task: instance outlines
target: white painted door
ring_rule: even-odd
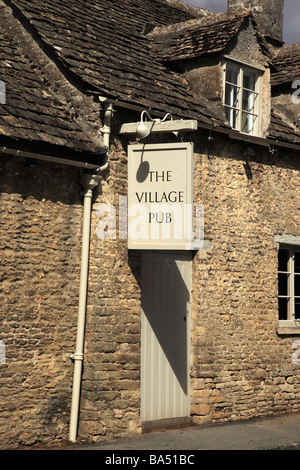
[[[190,415],[189,384],[189,341],[190,335],[189,328],[191,263],[190,254],[180,254],[144,252],[142,264],[142,291],[141,376],[141,422],[186,417]]]

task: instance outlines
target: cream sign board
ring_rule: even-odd
[[[171,144],[156,144],[132,145],[128,147],[128,248],[133,249],[157,249],[184,250],[191,249],[193,234],[193,143],[173,143]]]

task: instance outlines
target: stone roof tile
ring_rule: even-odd
[[[163,62],[168,63],[188,59],[199,58],[208,54],[216,54],[224,51],[230,42],[238,33],[243,23],[251,19],[253,25],[260,45],[265,53],[270,57],[265,41],[259,32],[255,21],[251,12],[246,10],[238,14],[219,13],[206,16],[181,23],[164,27],[157,27],[147,35],[152,39],[152,46]]]
[[[286,120],[275,111],[273,111],[271,115],[271,123],[269,133],[269,138],[272,140],[282,142],[288,142],[294,144],[300,144],[300,130],[289,125]]]
[[[142,33],[146,21],[159,25],[166,25],[195,18],[188,13],[170,6],[164,0],[137,0],[133,1],[123,0],[102,0],[98,2],[79,0],[75,4],[62,0],[50,1],[26,0],[13,0],[13,4],[36,32],[44,44],[54,52],[58,63],[79,80],[86,89],[128,103],[149,109],[153,112],[171,112],[176,117],[196,119],[206,125],[217,125],[225,127],[222,116],[203,100],[196,99],[180,76],[172,72],[158,60],[156,52],[150,48],[150,40]]]
[[[178,60],[198,58],[206,54],[217,53],[224,50],[228,43],[238,32],[242,24],[245,19],[245,15],[241,15],[230,17],[226,14],[218,14],[209,18],[209,22],[206,18],[202,18],[166,27],[156,28],[148,35],[152,40],[153,47],[161,59],[166,62],[178,61]]]
[[[0,80],[5,83],[5,103],[0,104],[0,136],[25,141],[36,142],[68,148],[73,151],[80,152],[98,152],[104,145],[92,138],[81,126],[74,113],[76,112],[67,101],[65,94],[60,94],[55,75],[51,75],[54,83],[50,83],[49,75],[45,71],[50,62],[41,63],[40,57],[34,55],[32,44],[26,44],[26,35],[18,23],[11,16],[7,9],[2,7],[0,17]]]
[[[12,6],[15,15],[31,34],[34,40],[73,85],[87,94],[100,95],[160,114],[170,112],[176,118],[195,119],[203,126],[228,129],[223,106],[216,106],[200,95],[196,98],[182,77],[169,69],[162,59],[171,60],[222,51],[239,30],[243,22],[250,16],[249,11],[239,15],[211,14],[200,10],[196,13],[173,6],[178,0],[79,0],[72,2],[65,0],[1,0]],[[86,146],[86,142],[81,141],[83,134],[73,121],[65,114],[63,96],[54,96],[44,81],[43,75],[36,67],[34,73],[29,57],[20,52],[21,46],[19,42],[16,48],[10,44],[6,47],[15,49],[11,57],[18,52],[18,60],[14,60],[14,74],[20,57],[26,62],[17,66],[25,73],[17,78],[12,90],[16,102],[20,99],[19,109],[25,111],[18,114],[8,107],[1,116],[1,127],[4,133],[9,132],[29,136],[63,143]],[[283,123],[273,118],[270,134],[289,141],[290,137]],[[47,100],[38,95],[35,99],[30,94],[30,86],[50,94]],[[3,73],[9,74],[10,53],[2,59]],[[144,34],[146,22],[157,27],[151,35]],[[257,30],[258,41],[264,47],[263,39]],[[27,75],[27,82],[23,86],[24,100],[20,89]],[[5,54],[6,46],[2,41],[0,51]],[[45,100],[50,112],[44,112]],[[19,39],[14,35],[16,44]]]
[[[273,87],[278,86],[286,85],[290,86],[292,82],[300,78],[300,44],[295,44],[293,45],[286,46],[278,50],[273,59],[273,65],[276,70],[272,73],[271,82]]]

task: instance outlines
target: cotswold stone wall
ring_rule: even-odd
[[[78,171],[55,165],[1,155],[0,162],[0,301],[0,339],[5,345],[6,352],[5,363],[0,363],[0,449],[66,439],[68,434],[73,366],[67,354],[73,353],[75,345],[78,302],[80,250],[82,207]]]
[[[195,140],[194,175],[194,203],[204,205],[205,233],[209,248],[198,251],[193,258],[191,342],[191,414],[195,423],[202,424],[300,411],[300,366],[292,363],[293,343],[299,337],[277,335],[277,247],[273,237],[280,234],[300,235],[300,215],[299,208],[300,166],[296,154],[279,152],[272,153],[261,147],[252,147],[256,154],[247,160],[244,155],[247,145],[200,131],[186,136],[184,140]],[[6,363],[0,363],[0,448],[12,448],[22,445],[55,443],[68,439],[73,366],[67,354],[75,352],[81,248],[82,200],[79,171],[38,162],[36,167],[30,167],[26,161],[1,156],[0,236],[1,252],[0,277],[0,340],[6,345]],[[120,240],[119,196],[127,196],[127,140],[121,141],[113,135],[109,169],[94,194],[92,214],[89,281],[84,359],[78,440],[100,440],[141,432],[140,413],[140,371],[141,261],[139,251],[128,251],[126,238]],[[116,209],[116,234],[105,232],[101,223],[105,213],[103,203]],[[99,238],[99,233],[107,233],[107,239]]]
[[[195,140],[194,175],[194,203],[204,204],[205,222],[205,238],[211,242],[210,248],[197,251],[193,260],[191,353],[191,414],[195,423],[202,424],[299,411],[300,379],[299,366],[292,363],[293,343],[297,336],[279,336],[276,329],[278,317],[277,296],[277,248],[273,237],[283,233],[300,235],[299,222],[298,189],[300,181],[300,165],[293,154],[272,153],[259,147],[254,147],[255,156],[247,160],[244,154],[247,147],[238,142],[219,140],[215,134],[210,141],[208,134],[200,132],[196,135],[186,136],[186,140]],[[86,339],[86,348],[79,432],[80,438],[98,440],[141,432],[140,421],[140,284],[141,262],[139,252],[127,252],[127,240],[118,240],[119,195],[127,195],[127,143],[116,140],[113,145],[109,172],[101,183],[101,191],[95,196],[91,236],[90,276]],[[99,208],[105,202],[115,207],[117,216],[116,239],[99,240],[97,230],[100,219]]]
[[[284,0],[228,0],[228,11],[231,13],[241,9],[248,9],[253,11],[256,19],[260,28],[266,36],[282,41],[283,27],[283,10]]]
[[[214,142],[209,143],[204,140],[195,149],[202,153],[195,155],[195,201],[200,200],[204,204],[205,216],[205,237],[212,242],[209,249],[198,252],[194,260],[193,273],[192,366],[192,414],[196,423],[202,423],[241,419],[273,414],[300,411],[300,366],[292,363],[293,343],[299,336],[279,336],[276,330],[278,318],[277,293],[277,248],[273,238],[278,234],[300,235],[299,187],[300,183],[300,167],[298,157],[290,153],[275,152],[273,156],[268,150],[253,147],[256,156],[246,161],[244,154],[246,146]]]
[[[140,320],[141,316],[140,285],[141,266],[139,253],[128,252],[127,237],[120,240],[119,196],[127,196],[127,146],[123,147],[119,142],[112,143],[109,170],[104,176],[98,191],[95,195],[93,209],[91,231],[90,271],[86,334],[86,350],[82,389],[81,410],[79,432],[80,438],[96,440],[140,432]],[[108,204],[116,210],[116,234],[106,230],[107,214],[102,204]],[[107,238],[101,240],[101,233]]]
[[[186,136],[186,140],[195,140],[194,175],[194,203],[204,204],[205,220],[205,238],[211,242],[210,248],[197,251],[193,260],[191,353],[191,414],[195,423],[202,424],[299,411],[300,377],[299,366],[292,363],[293,343],[297,336],[279,336],[276,329],[278,317],[277,296],[277,248],[273,237],[283,233],[300,235],[299,222],[298,189],[300,181],[300,165],[293,154],[272,153],[259,147],[254,147],[255,156],[247,160],[244,154],[247,147],[238,142],[219,140],[215,134],[210,141],[208,134],[200,132],[196,135]],[[127,240],[118,240],[119,195],[127,195],[127,143],[116,140],[113,145],[109,172],[101,183],[101,189],[94,199],[91,239],[90,276],[86,339],[86,348],[79,432],[80,438],[98,440],[140,432],[140,330],[141,260],[138,252],[127,252]],[[104,202],[116,207],[117,222],[116,239],[99,240],[96,233],[100,218],[99,208]]]

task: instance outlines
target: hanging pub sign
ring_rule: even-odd
[[[193,143],[172,143],[170,144],[152,144],[132,145],[128,147],[128,248],[133,249],[157,249],[184,250],[191,249],[193,235]]]

